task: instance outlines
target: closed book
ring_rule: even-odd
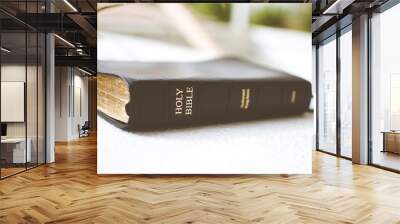
[[[241,59],[235,58],[223,58],[199,62],[163,63],[128,62],[99,62],[97,80],[98,102],[98,110],[99,114],[118,127],[128,130],[154,130],[197,126],[231,122],[261,119],[301,114],[308,110],[311,98],[311,84],[306,80]]]

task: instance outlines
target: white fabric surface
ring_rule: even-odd
[[[312,114],[305,114],[304,116],[258,121],[234,123],[195,128],[146,133],[130,133],[114,127],[102,118],[98,116],[98,173],[103,174],[227,174],[267,174],[286,173],[290,174],[301,173],[311,173],[311,148]]]

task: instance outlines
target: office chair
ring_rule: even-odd
[[[83,126],[79,128],[79,127],[78,125],[79,131],[79,138],[82,137],[87,137],[89,135],[89,131],[90,127],[89,121],[84,121],[86,122],[82,125]]]

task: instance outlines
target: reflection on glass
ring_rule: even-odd
[[[13,30],[0,29],[1,58],[0,62],[1,70],[1,124],[2,136],[0,148],[0,179],[36,166],[45,162],[45,56],[45,35],[31,28],[17,22],[12,24]],[[45,12],[45,0],[27,2],[17,1],[11,1],[5,2],[1,1],[0,6],[11,8],[17,13],[41,13]],[[14,19],[0,12],[0,17],[11,22]]]
[[[319,127],[318,136],[319,149],[325,151],[332,153],[336,153],[336,41],[335,39],[323,45],[320,45],[318,49],[318,60],[319,68],[318,75],[319,75],[318,79],[319,83],[318,88],[319,121],[318,126]]]
[[[400,130],[400,98],[399,100],[400,94],[400,73],[398,74],[391,74],[390,81],[390,130]]]
[[[372,138],[372,163],[393,169],[400,170],[400,92],[400,66],[398,54],[400,51],[400,34],[397,29],[393,29],[393,27],[398,27],[398,21],[400,21],[400,5],[397,5],[382,13],[375,15],[372,19],[372,50],[375,54],[372,54],[372,83],[371,116],[372,124],[371,128]]]
[[[37,161],[39,165],[45,163],[45,56],[46,58],[45,49],[45,35],[40,33],[38,35],[38,63],[37,67],[38,71],[38,75],[37,79],[38,85],[37,87],[38,91],[38,106],[37,104],[38,110],[38,131],[37,142],[38,152]]]
[[[1,154],[2,178],[25,170],[26,162],[30,160],[30,148],[26,141],[25,99],[26,83],[26,37],[25,33],[1,33],[1,46],[9,50],[7,51],[2,50],[1,65],[1,121],[2,125]]]
[[[27,166],[28,168],[33,167],[37,165],[37,120],[37,89],[37,78],[38,74],[37,65],[38,60],[37,55],[37,32],[28,32],[27,35],[27,79],[26,83],[27,93],[27,109],[27,139],[28,147],[26,148],[30,150],[29,156],[31,157],[28,159]]]
[[[347,157],[352,158],[352,35],[351,30],[341,35],[340,40],[340,70],[341,68],[340,77],[340,109],[341,131],[341,155]]]

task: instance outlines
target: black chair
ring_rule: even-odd
[[[79,138],[83,137],[87,137],[89,135],[90,125],[89,121],[85,121],[84,125],[81,127],[80,128],[78,124],[79,134]]]

